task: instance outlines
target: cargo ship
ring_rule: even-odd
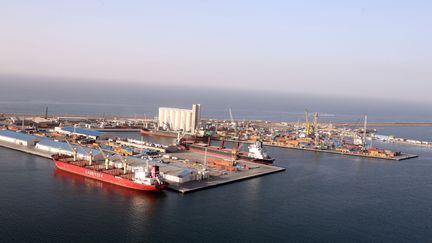
[[[163,181],[159,174],[159,166],[148,166],[147,168],[133,172],[127,171],[127,165],[124,165],[123,168],[117,168],[109,165],[107,160],[103,163],[93,163],[92,159],[86,160],[77,160],[75,156],[59,154],[54,154],[52,157],[56,167],[61,170],[97,180],[132,189],[143,191],[160,191],[166,189],[169,185]]]
[[[234,159],[241,159],[250,161],[255,162],[269,164],[273,163],[275,159],[270,157],[265,150],[261,141],[257,141],[254,143],[248,146],[248,152],[244,151],[238,151],[240,146],[238,142],[237,149],[228,149],[224,147],[224,141],[222,141],[221,146],[212,146],[209,138],[209,142],[207,144],[203,143],[196,143],[188,145],[188,148],[193,151],[204,152],[207,148],[207,153],[211,155],[212,154],[219,156],[230,157]]]
[[[153,136],[157,136],[171,138],[176,138],[178,137],[178,133],[176,132],[164,131],[152,130],[144,128],[141,128],[140,132],[142,135]]]

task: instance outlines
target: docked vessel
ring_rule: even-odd
[[[152,130],[145,128],[141,128],[140,134],[141,133],[142,135],[153,136],[157,136],[171,138],[176,138],[178,137],[178,133],[176,132],[164,131]]]
[[[207,153],[227,157],[234,157],[234,159],[241,159],[256,162],[269,164],[273,163],[275,159],[270,157],[265,150],[261,141],[256,141],[255,143],[248,146],[248,152],[244,151],[239,151],[237,144],[237,148],[232,149],[228,149],[224,147],[224,143],[222,142],[221,146],[212,146],[209,140],[209,144],[199,143],[189,144],[189,149],[195,151],[204,152],[207,148]]]
[[[147,168],[131,172],[126,170],[127,166],[126,164],[121,168],[117,168],[109,165],[108,160],[103,163],[94,163],[92,159],[86,160],[77,160],[76,156],[72,156],[60,154],[54,154],[52,157],[56,167],[61,170],[97,180],[132,189],[144,191],[158,191],[166,189],[168,185],[167,183],[163,181],[159,174],[159,166],[148,166]]]

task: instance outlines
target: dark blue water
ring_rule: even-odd
[[[190,194],[183,195],[169,191],[157,194],[132,191],[55,170],[51,161],[0,147],[0,242],[231,242],[428,242],[432,237],[432,149],[402,145],[379,144],[384,147],[420,155],[417,159],[397,162],[273,148],[267,148],[279,165],[287,168],[286,172],[265,176]],[[228,118],[228,106],[232,106],[235,119],[258,119],[282,121],[304,120],[304,109],[321,112],[321,121],[362,122],[362,115],[367,114],[370,121],[431,122],[432,116],[427,110],[428,104],[402,103],[395,104],[390,101],[351,99],[287,94],[210,90],[203,88],[162,87],[120,85],[116,88],[71,82],[33,82],[0,78],[0,112],[25,113],[43,113],[46,105],[54,115],[75,114],[151,117],[156,115],[158,106],[190,107],[192,103],[203,103],[203,117]],[[431,141],[432,128],[378,127],[378,133]],[[139,133],[125,133],[124,136],[140,138]],[[154,142],[170,142],[152,138]]]
[[[419,154],[420,158],[398,162],[350,157],[274,148],[268,148],[271,155],[277,158],[277,164],[287,168],[286,172],[266,176],[185,195],[169,191],[158,194],[135,192],[80,177],[57,171],[49,160],[6,149],[0,148],[0,242],[170,242],[360,242],[428,242],[432,237],[432,153],[430,149],[396,145],[395,149],[402,149],[407,152]]]

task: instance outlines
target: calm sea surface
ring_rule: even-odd
[[[432,149],[401,145],[382,144],[381,146],[420,155],[417,159],[397,162],[273,148],[268,148],[268,152],[276,159],[276,164],[287,168],[286,172],[265,176],[185,195],[169,191],[158,193],[135,192],[55,170],[53,163],[49,160],[6,149],[0,147],[0,242],[318,242],[429,242],[432,238]],[[78,87],[64,83],[49,89],[39,84],[15,85],[11,82],[4,82],[0,94],[0,112],[25,113],[43,113],[47,105],[51,114],[114,115],[124,116],[151,117],[156,115],[158,106],[190,107],[194,102],[203,104],[203,116],[228,119],[228,106],[232,107],[235,119],[257,119],[283,121],[303,121],[304,109],[321,112],[320,120],[328,122],[339,121],[362,123],[363,115],[367,114],[370,121],[409,121],[432,122],[432,116],[426,106],[387,102],[306,97],[291,95],[273,95],[245,92],[217,92],[213,90],[188,91],[175,88],[155,89],[151,87],[122,87],[115,90],[111,87],[88,87],[84,85]],[[432,127],[384,127],[378,129],[378,133],[432,141]],[[139,133],[123,133],[118,135],[139,138]],[[166,143],[168,140],[154,140]]]
[[[432,149],[384,144],[393,148],[420,155],[419,158],[398,162],[360,158],[274,148],[268,148],[269,153],[276,158],[276,164],[287,168],[286,172],[265,176],[194,193],[184,195],[169,191],[158,193],[136,192],[58,171],[50,160],[7,149],[0,148],[0,242],[318,242],[429,242],[432,236]],[[127,133],[123,136],[139,137],[138,133]],[[414,136],[423,136],[421,131]]]

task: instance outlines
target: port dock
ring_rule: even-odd
[[[285,171],[285,168],[272,165],[261,164],[245,161],[239,161],[243,164],[247,165],[250,169],[236,172],[223,172],[215,170],[211,171],[212,176],[204,180],[198,180],[181,183],[170,183],[169,188],[170,190],[182,193],[187,193],[206,189],[226,184],[240,181],[279,172]],[[172,154],[179,157],[179,159],[171,160],[171,165],[180,168],[190,168],[198,166],[202,166],[202,158],[203,158],[202,154],[193,153],[188,151]],[[33,146],[26,146],[8,142],[0,141],[0,147],[2,147],[14,150],[49,159],[51,159],[52,153],[37,149]],[[185,159],[196,162],[194,165],[184,163]]]
[[[247,170],[235,171],[222,171],[208,167],[211,177],[205,180],[201,180],[191,181],[179,184],[171,183],[169,187],[171,189],[183,193],[187,193],[206,189],[226,184],[244,180],[266,175],[285,171],[287,169],[271,164],[264,164],[252,162],[244,160],[237,160],[238,163],[248,168]],[[178,165],[182,163],[191,168],[194,167],[203,167],[204,161],[204,154],[202,153],[187,151],[172,154],[179,158],[174,161],[170,160],[170,162]],[[207,157],[220,159],[227,158],[213,155]]]
[[[252,170],[240,173],[228,175],[222,175],[218,177],[213,177],[209,179],[201,181],[193,181],[181,184],[182,185],[170,185],[170,189],[183,193],[193,192],[210,188],[226,184],[235,182],[249,179],[274,173],[282,172],[286,170],[285,168],[274,166],[264,165],[260,164],[259,167]]]
[[[271,144],[265,144],[265,146],[275,147],[282,148],[300,150],[314,152],[319,152],[336,154],[350,156],[355,156],[360,157],[377,159],[390,160],[398,161],[410,159],[418,157],[418,155],[417,155],[402,153],[399,155],[392,157],[383,157],[364,154],[351,153],[347,153],[335,150],[328,150],[311,148],[291,147],[287,146],[283,146]]]
[[[46,158],[51,159],[51,154],[48,152],[40,150],[35,149],[35,147],[32,147],[24,146],[12,143],[1,141],[0,142],[0,147],[2,147],[18,151]]]
[[[309,148],[296,147],[290,146],[286,146],[275,144],[273,144],[265,142],[263,146],[275,147],[285,149],[290,149],[306,151],[313,152],[319,152],[335,154],[341,155],[352,156],[377,159],[388,160],[398,161],[410,159],[419,157],[418,156],[418,155],[403,153],[399,155],[392,157],[383,157],[357,153],[348,153],[340,151],[334,150],[325,149]],[[253,142],[248,141],[228,140],[224,140],[228,142],[234,142],[232,143],[238,142],[250,144]]]

